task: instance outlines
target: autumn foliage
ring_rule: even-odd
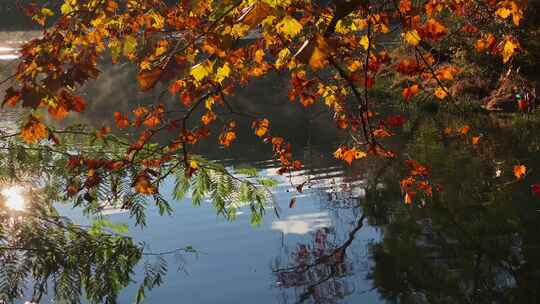
[[[143,167],[133,182],[134,190],[150,195],[158,191],[149,167],[159,167],[170,159],[180,159],[189,175],[198,169],[190,160],[191,147],[204,139],[226,148],[238,141],[237,122],[233,119],[222,119],[218,113],[229,112],[251,122],[252,134],[268,145],[282,165],[281,174],[303,167],[294,156],[285,134],[273,134],[271,120],[237,112],[229,97],[253,80],[272,73],[291,79],[288,94],[290,101],[306,108],[321,102],[331,113],[331,118],[338,129],[353,135],[352,140],[337,147],[334,156],[350,165],[367,157],[394,157],[395,153],[386,148],[385,141],[396,133],[406,120],[403,116],[382,117],[374,108],[383,101],[372,96],[371,91],[389,75],[399,75],[402,79],[396,90],[404,103],[413,103],[420,96],[451,104],[455,98],[449,89],[463,69],[447,50],[470,47],[479,56],[491,56],[501,64],[510,66],[522,48],[514,32],[522,23],[527,0],[434,0],[418,1],[406,0],[370,1],[366,0],[334,1],[266,0],[182,1],[169,4],[159,0],[95,1],[83,0],[65,0],[58,12],[46,7],[31,6],[25,12],[43,27],[43,37],[25,43],[15,76],[15,84],[8,89],[3,105],[22,106],[37,111],[43,109],[60,121],[73,112],[82,112],[91,101],[77,95],[81,86],[101,76],[99,65],[105,58],[114,63],[128,63],[138,68],[137,81],[142,92],[162,88],[161,94],[173,95],[178,101],[173,108],[168,108],[158,99],[151,107],[137,107],[130,113],[114,112],[113,116],[117,129],[138,129],[140,136],[132,142],[128,154],[111,162],[125,164],[137,162]],[[418,191],[431,195],[433,188],[429,181],[427,168],[411,160],[406,163],[411,175],[401,182],[407,204]],[[42,118],[31,114],[19,135],[30,145],[49,138],[54,133],[42,122]],[[133,157],[162,132],[178,134],[171,142],[161,147],[159,162]],[[516,178],[524,177],[525,166],[513,168]],[[480,136],[469,139],[474,146],[480,142]],[[456,133],[466,136],[469,129],[464,127]],[[184,113],[182,118],[170,116],[175,111]],[[222,131],[212,135],[211,126]]]

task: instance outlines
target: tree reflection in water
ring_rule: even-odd
[[[354,271],[355,265],[347,259],[347,250],[354,239],[357,232],[362,228],[365,217],[363,214],[358,221],[356,227],[350,232],[347,240],[340,246],[336,246],[336,244],[330,240],[335,231],[327,228],[320,229],[315,232],[314,237],[313,244],[308,245],[304,244],[299,244],[291,253],[293,266],[274,269],[280,286],[284,288],[294,288],[302,290],[298,297],[297,303],[302,303],[310,299],[312,299],[318,303],[335,303],[335,299],[342,299],[351,294],[355,289],[345,280],[340,280],[351,275]]]
[[[525,163],[530,169],[540,166],[540,135],[535,134],[540,122],[526,119],[513,122],[514,129],[506,128],[507,120],[479,116],[475,122],[482,135],[483,146],[463,144],[469,139],[463,136],[447,138],[440,134],[440,125],[461,124],[454,118],[420,119],[411,123],[399,144],[419,161],[432,167],[432,181],[445,187],[430,200],[409,205],[403,203],[403,197],[395,176],[404,176],[403,163],[404,157],[370,166],[365,198],[346,204],[333,202],[321,206],[329,209],[347,206],[356,213],[361,214],[345,239],[338,239],[339,230],[327,229],[316,231],[309,242],[296,246],[286,259],[276,258],[275,274],[282,287],[285,303],[350,303],[363,290],[355,289],[356,275],[365,275],[374,290],[378,292],[383,302],[394,303],[538,303],[540,299],[540,235],[537,231],[540,218],[538,199],[531,194],[530,183],[540,182],[540,172],[530,171],[525,180],[516,180],[511,170],[512,165]],[[361,230],[368,226],[380,228],[382,238],[368,244],[368,254],[363,262],[352,260],[357,247],[351,245]],[[296,291],[295,300],[286,299],[287,291]],[[344,221],[338,216],[334,216],[336,222]]]

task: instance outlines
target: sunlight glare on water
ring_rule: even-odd
[[[9,209],[17,211],[22,211],[26,208],[26,203],[25,198],[23,193],[24,191],[23,187],[19,186],[11,186],[1,190],[0,192],[5,199],[5,204]]]

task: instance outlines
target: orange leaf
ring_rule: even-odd
[[[69,113],[67,109],[64,105],[59,104],[59,105],[54,106],[50,106],[48,109],[49,114],[51,114],[52,115],[54,119],[61,120],[65,118]]]
[[[208,111],[206,114],[201,117],[201,121],[204,125],[208,125],[213,122],[216,118],[216,116],[213,111]]]
[[[411,0],[400,0],[399,5],[399,9],[401,13],[407,13],[412,10],[412,5]]]
[[[522,165],[515,165],[513,168],[513,172],[516,178],[519,179],[523,178],[526,172],[526,166]]]
[[[416,84],[406,88],[402,91],[402,96],[406,99],[404,100],[408,101],[414,96],[418,94],[419,90],[419,86]]]
[[[436,97],[442,100],[442,99],[446,98],[448,94],[447,94],[446,90],[441,87],[438,87],[435,91],[435,93],[434,93]]]
[[[471,139],[471,141],[473,145],[477,145],[479,142],[481,136],[473,136]]]
[[[469,132],[470,128],[470,126],[469,125],[465,125],[459,129],[459,131],[461,135],[465,135]]]
[[[520,46],[518,42],[512,37],[506,37],[503,43],[501,53],[503,57],[503,63],[507,63],[514,55],[517,50],[519,50]]]
[[[344,161],[345,161],[350,165],[351,165],[353,160],[355,159],[356,155],[356,151],[353,149],[351,149],[344,152],[342,157]]]
[[[22,94],[11,87],[6,90],[4,100],[2,104],[3,107],[6,104],[11,105],[9,106],[15,107],[20,100],[21,100]]]
[[[137,177],[135,185],[135,191],[142,194],[154,194],[158,191],[157,190],[151,183],[148,177],[144,175],[140,175],[142,176]]]
[[[227,131],[227,132],[222,133],[219,138],[219,140],[220,144],[226,146],[224,147],[229,147],[233,140],[234,141],[236,139],[236,135],[235,132],[231,131]]]
[[[263,137],[268,131],[269,127],[269,123],[268,119],[264,119],[257,122],[255,133],[258,137]]]
[[[247,7],[242,13],[243,13],[239,19],[243,23],[253,27],[257,25],[263,21],[272,11],[272,7],[261,1],[253,3],[255,4]]]
[[[38,141],[47,137],[49,133],[47,127],[36,118],[35,116],[31,115],[29,120],[23,127],[20,135],[24,141],[29,144],[33,144],[38,142]]]
[[[121,129],[128,127],[130,123],[127,117],[128,116],[123,115],[119,112],[115,112],[114,115],[115,121],[118,128]]]
[[[144,71],[138,74],[137,77],[140,87],[142,91],[146,91],[152,89],[159,80],[162,74],[162,69],[158,67],[152,70]]]

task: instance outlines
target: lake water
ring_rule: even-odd
[[[332,158],[332,152],[344,137],[318,114],[320,109],[305,111],[298,105],[290,105],[280,89],[284,84],[277,78],[263,81],[250,91],[239,94],[238,101],[244,108],[268,113],[275,132],[289,135],[295,154],[305,163],[305,169],[292,176],[277,176],[278,164],[272,160],[270,148],[250,138],[229,149],[200,147],[211,159],[221,161],[228,166],[245,165],[256,167],[262,175],[278,179],[280,185],[273,190],[279,210],[279,218],[269,209],[260,227],[252,227],[249,222],[249,210],[239,209],[237,220],[229,222],[218,216],[210,204],[192,205],[189,198],[177,202],[171,197],[172,181],[164,185],[162,190],[175,208],[172,216],[160,216],[156,209],[148,209],[147,227],[143,230],[135,226],[127,213],[113,212],[108,216],[112,221],[131,225],[129,235],[147,244],[150,251],[159,252],[192,245],[199,253],[167,256],[169,271],[163,285],[148,293],[145,303],[445,303],[540,303],[540,297],[540,201],[531,194],[530,184],[540,182],[540,173],[533,168],[540,168],[540,137],[535,130],[540,126],[532,117],[495,117],[479,114],[467,118],[481,138],[481,144],[473,147],[466,138],[456,136],[447,138],[440,133],[440,125],[460,126],[464,124],[464,117],[440,114],[431,116],[406,109],[408,123],[388,145],[401,153],[394,160],[369,159],[356,162],[350,167]],[[126,110],[135,104],[152,102],[153,93],[140,97],[126,67],[110,67],[104,71],[104,79],[85,88],[87,97],[92,97],[88,112],[82,119],[98,126],[110,120],[111,108]],[[398,181],[407,174],[402,161],[411,156],[432,168],[432,178],[444,189],[432,199],[413,205],[404,204]],[[16,56],[16,44],[5,38],[0,43],[0,60]],[[531,169],[523,181],[516,181],[512,173],[512,165],[525,164]],[[118,303],[131,303],[138,285],[134,283],[122,293]],[[62,211],[78,222],[85,222],[76,209]],[[291,183],[296,185],[308,180],[303,193],[298,193]],[[2,112],[2,123],[14,120]],[[141,268],[133,279],[141,280]],[[3,37],[14,37],[5,31]]]

